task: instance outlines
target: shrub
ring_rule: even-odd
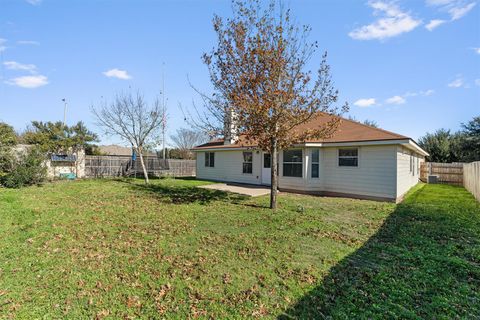
[[[17,141],[17,137],[13,127],[5,123],[0,122],[0,148],[9,147],[16,145]],[[0,152],[2,151],[6,151],[4,150],[0,150]]]
[[[14,163],[14,158],[10,147],[0,146],[0,184],[8,173],[12,172]]]
[[[10,188],[18,188],[30,185],[36,185],[41,183],[46,179],[47,171],[45,164],[45,155],[36,148],[31,148],[13,157],[8,157],[4,165],[9,169],[0,176],[0,183],[4,186]],[[11,164],[8,164],[9,160]]]

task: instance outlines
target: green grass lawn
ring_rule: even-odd
[[[416,187],[402,204],[285,194],[279,196],[279,211],[268,210],[268,196],[253,199],[194,187],[207,182],[167,179],[154,181],[147,187],[140,181],[93,180],[55,183],[17,190],[0,190],[0,318],[30,319],[35,318],[247,318],[254,317],[283,318],[478,318],[480,314],[480,206],[465,189],[450,186],[430,185]]]

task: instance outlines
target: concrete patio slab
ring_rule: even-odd
[[[231,192],[249,196],[254,197],[265,195],[270,193],[269,187],[253,185],[242,184],[222,183],[213,184],[200,186],[199,187],[201,188]]]

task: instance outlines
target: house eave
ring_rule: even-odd
[[[429,156],[430,154],[420,147],[414,140],[410,139],[409,140],[407,144],[404,144],[405,147],[409,149],[417,152],[423,155],[424,156]]]
[[[254,149],[258,148],[254,146],[250,147],[240,146],[229,147],[220,146],[216,147],[207,147],[190,149],[190,151],[194,152],[213,151],[231,151],[240,150]]]
[[[300,147],[304,146],[307,147],[331,147],[352,146],[357,146],[388,145],[401,145],[420,154],[424,156],[428,156],[429,154],[419,146],[416,142],[409,138],[404,139],[395,139],[383,140],[361,141],[335,142],[310,143],[308,143],[294,145]]]
[[[410,138],[405,139],[374,140],[368,141],[356,141],[334,142],[310,142],[298,144],[295,144],[291,147],[336,147],[359,146],[364,146],[387,145],[401,145],[424,156],[430,155]],[[211,151],[229,151],[240,150],[257,149],[257,146],[232,146],[226,147],[222,145],[213,147],[195,148],[190,150],[194,152]]]
[[[353,141],[331,142],[309,142],[300,144],[296,144],[295,146],[316,147],[327,147],[348,146],[352,146],[375,145],[387,145],[400,144],[404,143],[408,141],[408,139],[390,139],[388,140],[380,140],[358,141]]]

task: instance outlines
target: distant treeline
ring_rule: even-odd
[[[467,162],[480,161],[480,116],[476,116],[470,122],[461,124],[461,130],[455,132],[445,129],[440,129],[432,133],[428,133],[424,136],[420,138],[418,142],[421,147],[427,151],[430,155],[426,160],[433,162],[441,162],[445,163],[454,162]]]

